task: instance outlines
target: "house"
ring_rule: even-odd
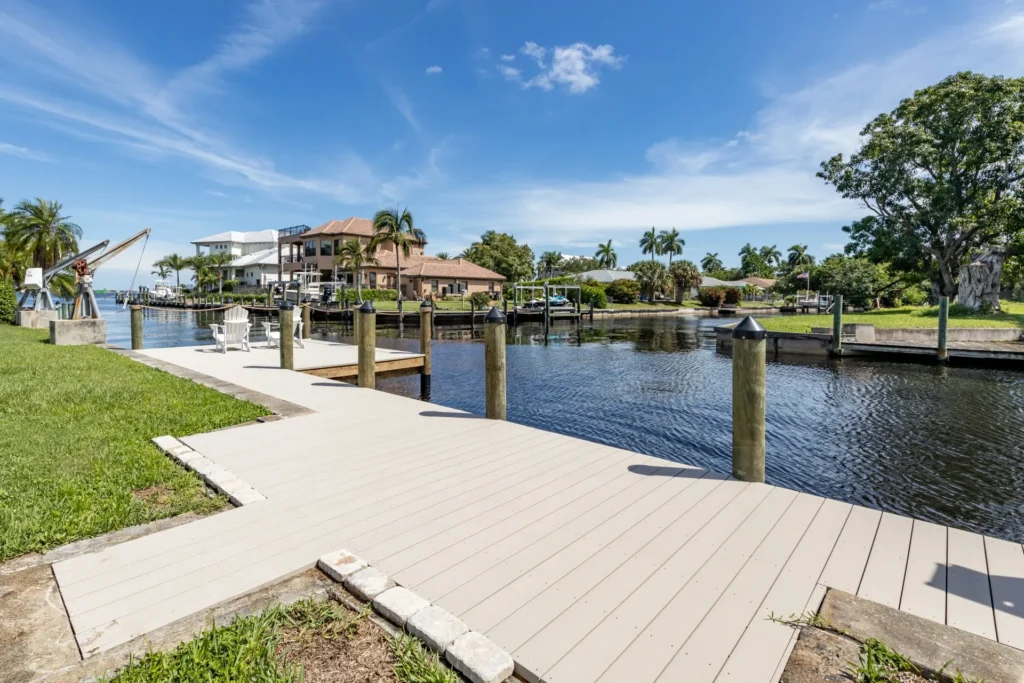
[[[336,282],[355,287],[355,274],[336,262],[336,255],[345,241],[355,238],[365,247],[374,235],[373,222],[369,219],[351,217],[343,220],[332,220],[311,229],[291,228],[281,231],[278,236],[278,276],[282,282],[295,279],[295,273],[313,271],[319,273],[322,282]],[[432,295],[439,296],[469,294],[482,291],[496,294],[500,292],[505,278],[499,274],[463,259],[443,259],[425,254],[426,242],[413,242],[409,256],[401,255],[401,296],[407,299],[419,299]],[[378,263],[360,270],[361,287],[381,289],[396,287],[398,268],[394,247],[384,244],[377,247],[375,254]]]
[[[600,283],[610,283],[616,280],[624,279],[631,280],[635,280],[637,276],[632,272],[627,270],[607,269],[599,269],[579,273],[576,277],[583,282],[590,281],[594,281]]]
[[[223,268],[223,277],[228,280],[236,280],[244,285],[261,287],[277,281],[277,248],[278,230],[269,229],[249,232],[231,231],[220,233],[193,241],[197,255],[203,254],[205,249],[207,254],[229,254],[236,258],[231,263]]]

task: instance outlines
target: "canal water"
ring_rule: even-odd
[[[770,362],[767,371],[767,480],[772,483],[1024,543],[1024,372],[845,359],[841,361]],[[547,345],[540,325],[522,325],[508,332],[508,415],[517,422],[726,473],[731,468],[731,359],[716,352],[711,328],[722,320],[676,317],[599,320],[555,327]],[[441,329],[433,348],[432,402],[480,414],[484,412],[483,344],[467,330]],[[209,325],[219,315],[147,310],[143,333],[147,347],[210,343]],[[127,313],[104,299],[109,343],[128,346],[130,338]],[[396,330],[378,330],[378,345],[416,350],[418,330],[412,328],[400,339]],[[418,398],[418,376],[379,382],[381,390]],[[314,324],[314,337],[343,340],[348,332],[339,325]]]

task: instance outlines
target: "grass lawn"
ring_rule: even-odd
[[[869,323],[881,328],[938,328],[938,307],[902,307],[900,308],[874,310],[861,313],[848,313],[843,315],[843,323]],[[984,315],[977,313],[961,313],[952,307],[949,322],[950,327],[995,327],[1004,328],[1019,327],[1024,328],[1024,303],[1001,301],[1002,312],[994,314]],[[760,321],[767,330],[783,332],[810,332],[812,327],[832,329],[833,314],[824,315],[799,315],[765,318]]]
[[[48,344],[48,333],[0,324],[0,561],[32,551],[41,551],[75,540],[190,511],[205,513],[220,509],[226,500],[210,498],[201,480],[160,453],[149,439],[166,434],[185,436],[249,421],[269,412],[264,408],[145,366],[101,348],[90,346],[55,347]]]
[[[273,607],[260,614],[237,619],[227,626],[212,629],[168,652],[149,653],[106,680],[110,683],[204,683],[238,681],[258,681],[268,683],[292,683],[300,681],[430,683],[459,683],[459,676],[441,664],[436,655],[426,653],[418,641],[407,636],[393,639],[367,619],[368,611],[356,613],[332,601],[307,599],[286,607]]]

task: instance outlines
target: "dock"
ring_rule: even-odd
[[[947,343],[947,351],[950,359],[995,360],[1024,361],[1024,343],[1007,341],[989,341],[963,342],[952,341]],[[936,347],[934,343],[910,341],[891,341],[887,342],[843,342],[844,354],[886,355],[895,357],[904,356],[910,358],[936,358]]]
[[[1016,647],[1024,646],[1024,547],[1014,543],[770,485],[736,481],[726,475],[613,447],[324,379],[310,370],[344,367],[345,344],[322,348],[307,340],[308,360],[295,348],[296,372],[279,369],[257,349],[219,354],[204,346],[136,351],[154,362],[301,406],[295,417],[183,437],[185,443],[262,494],[264,500],[52,565],[79,645],[85,658],[313,566],[320,556],[346,547],[400,583],[457,616],[513,655],[517,674],[530,683],[628,683],[726,681],[773,683],[779,679],[796,637],[794,629],[766,618],[817,609],[827,588],[835,588]],[[378,362],[406,361],[410,355],[381,349]]]

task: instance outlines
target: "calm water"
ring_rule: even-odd
[[[841,362],[770,363],[767,372],[767,476],[768,482],[1023,542],[1024,538],[1024,372],[962,368],[845,359]],[[508,415],[514,421],[723,472],[730,471],[731,374],[729,358],[716,353],[710,328],[720,321],[682,318],[638,318],[583,323],[577,336],[575,326],[556,327],[548,346],[538,325],[524,325],[510,331],[508,351]],[[432,402],[483,414],[483,345],[467,331],[443,330],[433,349]],[[145,342],[150,347],[202,343],[211,339],[207,323],[217,321],[216,315],[149,311],[144,326]],[[129,344],[128,315],[104,301],[110,343]],[[418,397],[418,377],[381,381],[381,390]],[[398,339],[395,331],[380,330],[379,345],[416,350],[415,338]],[[318,325],[313,332],[318,338],[341,339],[344,331],[338,326]]]

